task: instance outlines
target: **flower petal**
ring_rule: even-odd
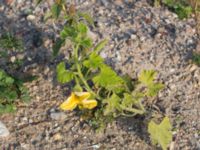
[[[92,109],[96,107],[97,105],[97,101],[95,100],[85,100],[83,101],[82,101],[81,105],[83,106],[81,107],[88,109]]]
[[[84,100],[89,98],[91,95],[89,92],[74,92],[75,96],[77,96],[80,102]]]
[[[65,110],[72,110],[76,108],[76,107],[79,103],[79,102],[74,93],[72,93],[70,97],[60,105],[60,109]]]

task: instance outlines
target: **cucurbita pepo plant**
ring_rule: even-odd
[[[94,46],[93,40],[88,34],[89,30],[88,25],[93,25],[93,21],[89,15],[85,13],[81,13],[77,11],[74,5],[65,5],[65,1],[61,0],[56,0],[51,9],[51,16],[58,19],[62,11],[65,24],[60,32],[60,37],[54,46],[54,54],[57,54],[60,48],[67,42],[71,45],[72,50],[71,55],[66,62],[65,60],[61,62],[57,65],[57,79],[61,84],[72,83],[72,88],[71,95],[60,105],[60,109],[66,111],[71,111],[78,108],[79,111],[83,120],[87,121],[89,124],[97,129],[105,127],[110,122],[120,116],[130,117],[138,115],[144,115],[148,113],[143,103],[144,99],[156,96],[161,89],[164,88],[164,84],[155,81],[157,74],[154,70],[143,70],[140,74],[136,83],[128,76],[119,76],[110,66],[106,64],[103,58],[99,54],[107,43],[107,40],[103,40]],[[148,128],[153,144],[160,144],[165,150],[172,139],[170,120],[166,116],[159,126],[153,120],[149,124]]]

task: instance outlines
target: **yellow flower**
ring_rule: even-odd
[[[88,92],[74,92],[73,94],[73,91],[69,98],[60,105],[60,109],[65,110],[72,110],[76,108],[78,106],[80,107],[78,108],[92,109],[96,107],[97,105],[97,101],[95,100],[88,100],[88,98],[92,95]]]

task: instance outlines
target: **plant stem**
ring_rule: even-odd
[[[122,106],[121,107],[122,109],[126,111],[132,112],[133,113],[140,114],[140,115],[144,114],[144,111],[142,110],[137,109],[133,108],[129,108]]]
[[[82,87],[81,87],[78,79],[76,75],[75,77],[75,81],[79,88],[80,86],[81,90],[82,92]]]
[[[77,72],[79,77],[85,86],[86,90],[95,96],[97,96],[89,86],[83,75],[81,71],[81,68],[78,61],[78,53],[79,45],[77,44],[74,49],[75,65],[76,63]]]

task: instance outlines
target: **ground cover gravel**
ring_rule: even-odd
[[[170,150],[200,150],[200,67],[191,63],[192,52],[199,51],[200,41],[195,28],[196,22],[192,17],[184,20],[179,20],[177,15],[163,7],[159,8],[152,7],[146,0],[118,0],[112,1],[100,0],[98,1],[93,0],[89,1],[77,1],[79,10],[87,11],[94,17],[96,28],[91,28],[91,35],[97,42],[105,38],[109,39],[109,43],[100,54],[106,61],[110,65],[120,74],[128,74],[135,79],[142,69],[155,69],[159,74],[158,79],[165,84],[165,88],[153,101],[153,107],[157,112],[164,113],[170,118],[174,128],[173,132],[174,136],[173,141],[170,146]],[[14,0],[10,4],[0,0],[0,34],[5,30],[14,32],[17,36],[22,37],[25,44],[25,54],[23,54],[26,59],[25,63],[20,71],[22,74],[29,73],[37,75],[38,79],[26,84],[31,94],[32,99],[29,105],[20,104],[17,112],[13,114],[0,115],[0,121],[8,128],[10,135],[0,139],[0,147],[3,149],[64,149],[69,149],[82,150],[86,149],[139,150],[152,150],[157,148],[151,145],[142,118],[121,118],[109,125],[103,133],[96,133],[86,124],[81,121],[79,117],[72,112],[61,112],[56,109],[59,104],[66,98],[67,92],[67,86],[62,86],[57,83],[55,79],[55,68],[57,63],[68,56],[69,48],[63,48],[62,54],[55,59],[52,59],[52,46],[62,23],[58,24],[54,24],[52,20],[44,22],[43,17],[48,7],[46,3],[36,8],[32,0]]]

